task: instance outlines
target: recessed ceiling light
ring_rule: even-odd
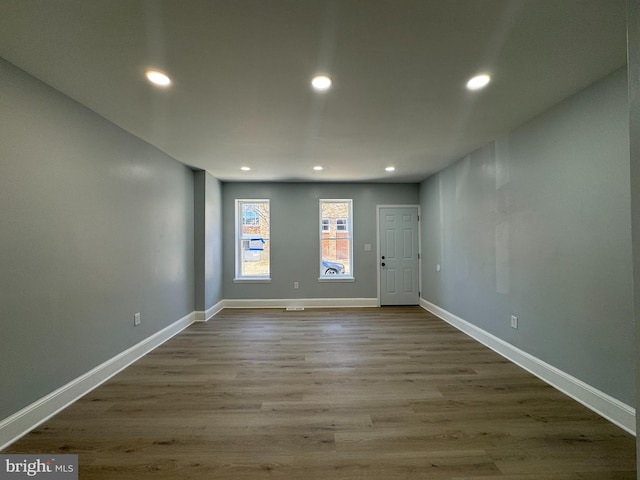
[[[472,90],[478,90],[483,88],[488,85],[492,78],[487,74],[482,74],[473,77],[468,81],[466,85],[467,89]]]
[[[243,171],[250,171],[251,169],[250,167],[246,166],[242,166],[240,169]]]
[[[156,85],[164,87],[171,85],[171,80],[165,73],[155,70],[148,70],[144,73],[149,81]]]
[[[331,87],[332,83],[332,79],[325,75],[318,75],[313,78],[311,82],[314,89],[318,91],[326,91]]]
[[[391,172],[395,171],[395,167],[393,166],[389,166],[385,168],[385,171],[390,172]]]
[[[324,167],[317,165],[313,167],[313,170],[317,171],[321,171],[325,168]]]

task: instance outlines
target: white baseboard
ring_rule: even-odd
[[[195,311],[195,321],[200,322],[205,322],[209,320],[218,313],[224,308],[224,300],[221,300],[216,304],[205,311]]]
[[[635,409],[557,368],[525,352],[497,337],[443,309],[423,299],[420,299],[420,306],[519,366],[523,368],[547,383],[628,432],[636,436]]]
[[[65,408],[115,375],[134,362],[177,334],[195,321],[195,311],[184,317],[77,378],[5,419],[0,422],[0,451],[8,446]]]
[[[223,301],[225,308],[282,308],[293,307],[316,308],[328,308],[375,307],[379,306],[377,298],[302,298],[300,299],[227,299]]]

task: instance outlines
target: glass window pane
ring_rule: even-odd
[[[351,222],[351,200],[320,200],[320,225],[321,247],[320,276],[341,275],[352,276],[352,240],[349,226]]]
[[[270,274],[270,245],[269,241],[270,231],[269,200],[236,200],[238,213],[236,239],[238,246],[236,252],[236,276],[240,278],[244,277],[251,278],[268,278]]]
[[[248,240],[243,240],[241,266],[241,276],[246,277],[268,277],[270,273],[269,262],[269,243],[267,239],[261,239],[265,241],[262,243],[259,239],[246,239]],[[262,249],[258,249],[250,247],[257,242],[262,244]]]
[[[242,209],[242,224],[249,226],[260,226],[260,218],[258,210],[258,204],[243,204]]]

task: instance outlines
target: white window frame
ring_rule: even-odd
[[[319,199],[319,274],[318,282],[355,282],[354,272],[353,239],[353,199]],[[337,231],[337,218],[336,221],[336,233],[348,233],[349,247],[349,259],[350,263],[348,268],[349,274],[335,275],[325,275],[322,270],[322,245],[323,233],[327,233],[328,230],[324,230],[322,208],[325,203],[348,203],[348,216],[346,224],[346,230]]]
[[[234,283],[267,283],[271,282],[271,267],[270,252],[271,250],[269,242],[268,258],[269,264],[269,276],[244,276],[241,274],[242,270],[242,263],[243,255],[242,244],[249,240],[246,238],[242,238],[242,229],[243,225],[242,210],[242,205],[247,204],[266,203],[269,207],[269,232],[268,241],[271,242],[270,223],[271,212],[270,205],[270,199],[235,199],[235,230],[234,234],[235,248],[235,274]],[[260,226],[260,220],[256,226]]]

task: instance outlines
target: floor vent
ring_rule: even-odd
[[[300,306],[289,306],[291,307],[286,307],[286,311],[303,311],[304,309],[304,307]]]

